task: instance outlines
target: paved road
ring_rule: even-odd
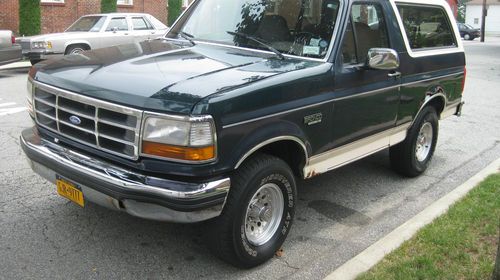
[[[438,147],[430,169],[425,175],[415,179],[401,178],[390,170],[387,152],[381,152],[361,161],[299,184],[299,201],[295,223],[284,247],[284,255],[252,270],[239,270],[229,266],[210,255],[202,241],[203,225],[176,225],[142,220],[90,205],[83,210],[55,194],[55,187],[32,173],[25,161],[19,145],[18,135],[23,128],[31,126],[26,111],[20,111],[25,99],[26,70],[0,71],[0,278],[102,279],[117,278],[123,279],[148,278],[190,279],[204,277],[211,279],[241,278],[246,279],[267,279],[284,277],[295,279],[320,279],[346,261],[467,179],[500,156],[500,39],[492,43],[467,42],[468,76],[465,97],[467,103],[461,118],[451,118],[442,122]]]

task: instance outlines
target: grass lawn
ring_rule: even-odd
[[[452,206],[447,213],[419,231],[413,238],[403,243],[401,247],[389,254],[373,268],[358,278],[358,280],[381,279],[490,279],[494,268],[497,245],[499,240],[500,218],[500,173],[489,177],[473,190],[464,198]]]

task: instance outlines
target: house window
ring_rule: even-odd
[[[117,0],[117,5],[133,5],[133,0]]]
[[[474,23],[475,25],[479,24],[479,18],[474,18]]]

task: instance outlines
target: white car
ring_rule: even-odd
[[[21,47],[15,43],[13,33],[9,30],[0,30],[0,65],[8,64],[16,61],[21,60]]]
[[[22,52],[24,57],[29,59],[33,64],[45,59],[70,54],[75,54],[87,50],[138,42],[150,39],[155,39],[161,37],[168,31],[168,27],[154,17],[148,14],[136,13],[112,13],[108,14],[99,14],[87,15],[80,18],[62,33],[57,33],[26,37],[20,37],[15,40],[22,46]]]

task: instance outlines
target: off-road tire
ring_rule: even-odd
[[[294,216],[296,201],[296,188],[295,179],[289,166],[282,159],[266,154],[257,154],[249,159],[235,171],[231,178],[231,186],[222,215],[208,222],[207,245],[212,252],[221,259],[237,267],[248,268],[254,267],[267,261],[280,249],[290,230]],[[245,227],[247,216],[247,209],[257,191],[267,184],[276,184],[283,195],[283,211],[279,225],[270,239],[262,245],[256,246],[251,243],[247,237]]]
[[[390,159],[392,168],[400,174],[409,177],[415,177],[423,173],[428,167],[433,156],[435,150],[438,137],[439,125],[438,120],[438,116],[434,107],[426,105],[418,115],[415,121],[408,131],[407,138],[402,142],[390,148]],[[421,129],[425,123],[429,123],[432,127],[432,139],[430,149],[424,160],[418,160],[416,153],[417,142]]]

